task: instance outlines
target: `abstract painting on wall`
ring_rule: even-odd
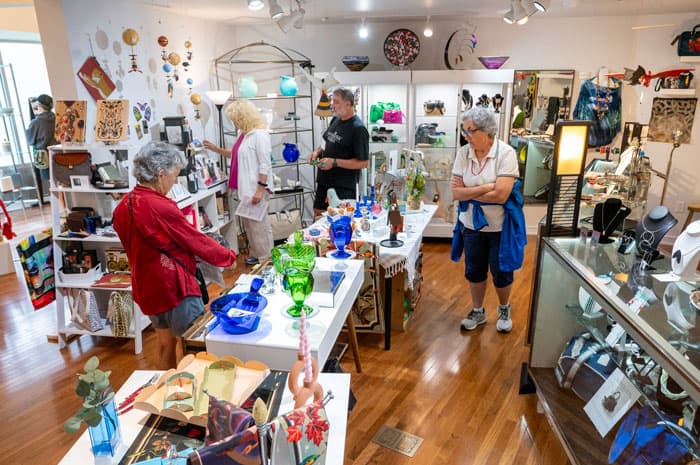
[[[129,101],[126,99],[106,99],[97,101],[95,136],[95,141],[114,142],[128,139],[128,123]]]
[[[654,98],[652,106],[652,111],[649,125],[648,140],[658,142],[663,142],[674,143],[674,133],[681,133],[677,136],[679,144],[689,144],[692,131],[695,112],[697,104],[697,98]]]
[[[86,123],[87,101],[83,100],[57,100],[55,106],[56,115],[55,124],[55,138],[60,144],[71,143],[81,144],[85,142],[85,129]]]

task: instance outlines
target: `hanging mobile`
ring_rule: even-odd
[[[172,65],[173,67],[173,77],[176,82],[179,80],[179,76],[177,66],[181,63],[181,59],[180,55],[175,52],[171,52],[170,54],[169,52],[167,59],[168,63]]]
[[[193,105],[195,105],[195,120],[200,120],[201,118],[200,112],[198,106],[201,102],[201,95],[198,93],[192,93],[190,96],[190,100]]]
[[[192,94],[192,88],[193,82],[194,82],[192,78],[187,78],[186,83],[187,83],[189,87],[188,90],[188,94]],[[184,67],[184,62],[183,65]]]
[[[172,70],[173,72],[173,66],[169,63],[167,62],[163,64],[162,69],[166,72],[167,92],[169,97],[172,98],[173,94],[173,78],[171,74]]]
[[[185,71],[188,71],[189,66],[190,66],[193,54],[191,50],[192,44],[190,40],[186,40],[188,41],[185,41],[184,45],[186,49],[186,61],[183,62],[182,65]]]
[[[123,31],[122,38],[125,43],[131,47],[131,54],[129,55],[131,60],[131,68],[128,73],[137,72],[142,73],[142,70],[139,69],[136,60],[136,56],[134,52],[133,47],[138,44],[139,40],[139,35],[137,31],[130,28],[128,28]]]
[[[168,45],[169,41],[167,37],[163,35],[159,36],[157,40],[159,45],[163,48],[161,52],[161,58],[163,62],[167,61],[167,56],[168,54],[166,49],[164,48]]]

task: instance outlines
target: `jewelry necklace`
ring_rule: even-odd
[[[661,226],[654,230],[651,230],[647,225],[647,216],[642,221],[642,225],[644,230],[640,239],[642,243],[652,247],[656,241],[656,233],[669,226],[665,222],[661,221]],[[668,216],[666,214],[662,219],[662,220]]]
[[[617,210],[616,214],[614,215],[606,227],[605,218],[605,209],[603,205],[602,212],[602,223],[603,227],[602,234],[603,236],[607,236],[609,235],[608,230],[614,223],[615,219],[619,216],[619,214],[626,210],[626,207],[624,205],[620,205],[620,206]]]

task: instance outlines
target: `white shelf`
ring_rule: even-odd
[[[58,152],[84,151],[97,150],[130,150],[138,148],[133,145],[120,143],[111,145],[109,145],[102,143],[93,143],[91,144],[59,144],[48,147],[48,149]]]
[[[658,91],[658,95],[668,97],[695,97],[696,93],[696,90],[691,88],[692,89],[663,89]]]
[[[64,283],[56,279],[55,287],[65,289],[80,289],[110,291],[123,291],[132,292],[132,286],[127,287],[117,288],[112,287],[96,286],[93,285],[95,281],[90,281],[70,283]]]
[[[104,189],[90,188],[84,189],[61,187],[51,187],[50,192],[80,193],[86,193],[95,194],[100,193],[104,194],[121,193],[128,193],[132,190],[131,188],[109,189]]]
[[[679,61],[681,62],[688,63],[700,63],[700,56],[681,56],[683,57],[679,57]]]
[[[433,218],[426,226],[423,235],[424,237],[443,238],[453,237],[454,223],[447,223],[444,219],[440,218]]]
[[[67,335],[88,335],[108,337],[114,337],[111,326],[107,324],[107,319],[101,319],[103,325],[103,329],[95,332],[90,331],[75,327],[72,323],[60,329],[59,328],[59,333]],[[151,324],[150,319],[144,316],[139,316],[141,319],[141,331]],[[128,335],[119,337],[130,338],[135,338],[136,336],[135,332],[130,332]]]
[[[84,237],[67,237],[55,236],[52,238],[56,241],[74,241],[91,242],[95,242],[111,244],[122,244],[118,237],[109,237],[92,234],[90,236]]]
[[[180,200],[176,202],[179,208],[183,208],[187,206],[192,205],[201,200],[213,195],[218,192],[223,192],[226,188],[228,179],[225,178],[212,185],[207,188],[208,189],[198,191],[197,193],[191,194],[187,197]]]

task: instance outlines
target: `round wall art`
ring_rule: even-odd
[[[417,35],[413,32],[407,29],[397,29],[390,33],[386,38],[384,44],[384,55],[390,63],[396,66],[405,66],[413,62],[419,54],[420,48],[420,41]]]

